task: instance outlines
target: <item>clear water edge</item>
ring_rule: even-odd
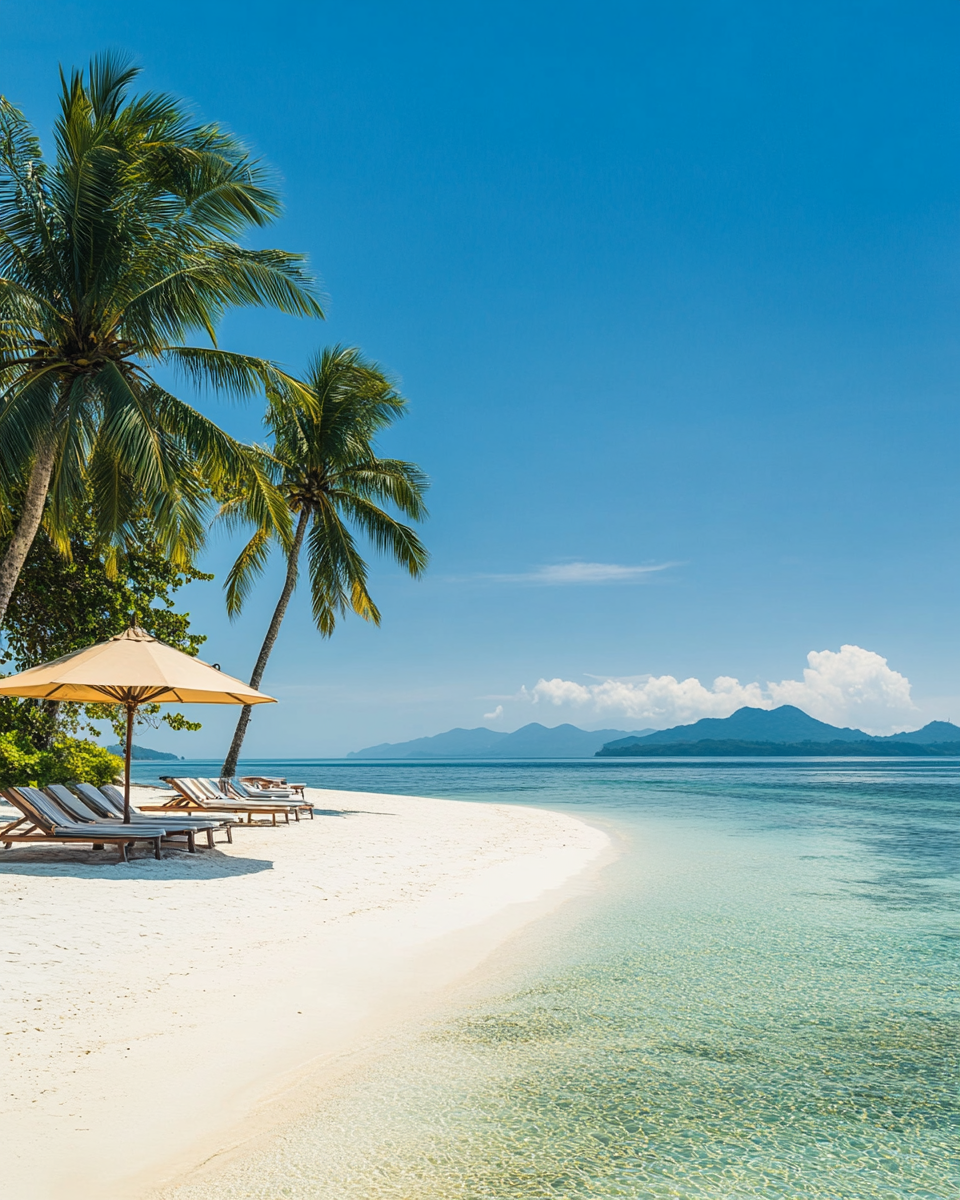
[[[615,827],[627,843],[624,855],[605,871],[603,890],[570,913],[542,921],[514,942],[491,983],[463,991],[453,1011],[399,1034],[382,1056],[333,1088],[315,1111],[286,1127],[257,1155],[167,1193],[174,1200],[245,1197],[411,1200],[558,1197],[938,1198],[957,1195],[956,827],[958,765],[944,760],[724,763],[719,770],[688,762],[625,764],[603,762],[482,764],[272,763],[316,786],[563,807]],[[165,770],[168,764],[139,763],[138,777]]]

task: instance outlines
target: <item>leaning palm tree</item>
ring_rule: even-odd
[[[300,555],[306,542],[314,621],[322,636],[332,635],[338,617],[350,611],[377,625],[381,616],[367,588],[367,565],[356,547],[354,529],[367,537],[378,551],[388,554],[415,578],[426,569],[428,554],[414,531],[380,506],[385,502],[410,519],[420,521],[427,515],[423,499],[428,482],[416,464],[377,457],[372,443],[377,433],[402,416],[407,403],[377,365],[364,360],[358,350],[338,346],[324,350],[313,362],[306,381],[314,402],[297,410],[289,406],[268,409],[267,423],[274,437],[264,465],[272,464],[277,485],[295,519],[293,538],[284,543],[271,528],[259,527],[238,557],[226,580],[228,613],[238,614],[255,578],[262,573],[273,544],[280,540],[287,560],[283,586],[251,677],[251,685],[258,689],[297,581]],[[244,706],[222,772],[226,778],[234,776],[251,711]],[[249,520],[242,493],[224,503],[221,514],[230,522]]]
[[[209,489],[229,480],[243,480],[249,502],[268,520],[290,523],[288,513],[261,470],[259,459],[156,381],[151,372],[157,366],[173,367],[195,384],[246,396],[266,387],[277,406],[298,395],[298,385],[270,362],[218,349],[214,330],[225,309],[238,306],[267,306],[304,317],[324,315],[302,257],[277,250],[246,250],[236,240],[245,230],[271,222],[281,207],[268,173],[234,137],[216,125],[195,125],[177,101],[163,94],[129,94],[137,70],[108,54],[92,61],[87,72],[63,76],[53,161],[44,161],[37,137],[21,112],[0,97],[0,523],[10,539],[0,567],[0,622],[41,521],[57,544],[68,547],[71,513],[90,502],[100,537],[122,545],[135,511],[148,512],[158,540],[175,563],[187,560],[202,540]],[[209,347],[183,344],[194,330],[209,337]],[[5,515],[13,508],[19,515],[15,526]]]

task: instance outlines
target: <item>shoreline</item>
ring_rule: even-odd
[[[141,857],[125,868],[91,863],[92,855],[64,850],[7,852],[0,860],[0,895],[10,909],[8,966],[0,996],[6,1058],[3,1118],[10,1133],[7,1178],[17,1200],[75,1200],[157,1195],[203,1165],[223,1162],[303,1103],[302,1094],[343,1073],[389,1029],[430,1007],[524,925],[559,906],[588,867],[612,853],[606,833],[564,814],[518,806],[308,789],[319,815],[288,827],[237,829],[233,845],[192,856],[175,853],[160,863]]]

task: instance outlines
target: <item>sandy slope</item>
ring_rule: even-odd
[[[569,817],[536,809],[356,793],[312,791],[319,816],[296,825],[237,830],[234,845],[192,856],[172,851],[163,862],[141,857],[126,867],[113,865],[113,855],[25,847],[0,853],[0,903],[3,913],[0,1031],[3,1043],[2,1120],[5,1146],[2,1193],[6,1200],[53,1200],[137,1196],[228,1143],[238,1125],[303,1072],[324,1067],[473,967],[500,941],[551,903],[550,894],[604,851],[607,836]]]

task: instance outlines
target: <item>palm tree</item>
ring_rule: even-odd
[[[358,350],[337,346],[323,350],[311,366],[307,381],[314,403],[296,411],[291,407],[268,409],[267,423],[274,437],[269,454],[277,484],[295,518],[294,537],[283,546],[287,561],[284,583],[251,677],[251,685],[258,689],[297,581],[300,554],[306,541],[314,623],[323,637],[333,634],[337,618],[349,610],[377,625],[382,618],[367,589],[367,565],[358,551],[351,527],[367,537],[378,551],[388,554],[415,578],[423,574],[429,557],[415,532],[379,506],[385,501],[414,522],[425,518],[426,477],[415,464],[376,456],[372,442],[376,434],[403,415],[406,403],[377,364],[365,361]],[[264,569],[272,544],[281,538],[270,529],[261,526],[247,543],[227,577],[227,608],[231,616],[238,614],[254,580]],[[244,706],[223,769],[224,778],[234,776],[251,711]],[[229,522],[248,519],[240,494],[221,508]]]
[[[210,486],[243,479],[249,502],[267,522],[289,522],[289,515],[254,455],[192,407],[166,391],[149,373],[155,366],[171,366],[195,384],[246,396],[267,387],[275,405],[306,397],[294,382],[269,361],[219,350],[214,331],[223,311],[236,306],[269,306],[291,314],[321,318],[323,312],[301,255],[242,248],[236,239],[247,229],[268,224],[281,209],[266,169],[218,125],[195,125],[176,99],[160,94],[129,95],[137,70],[110,54],[92,60],[87,73],[62,74],[54,161],[45,163],[36,134],[20,112],[0,97],[0,501],[7,512],[14,505],[20,515],[0,566],[0,623],[40,522],[66,553],[72,511],[90,501],[100,536],[122,546],[133,512],[146,508],[158,540],[175,563],[187,561],[203,539]],[[209,336],[210,347],[183,344],[193,330]]]

